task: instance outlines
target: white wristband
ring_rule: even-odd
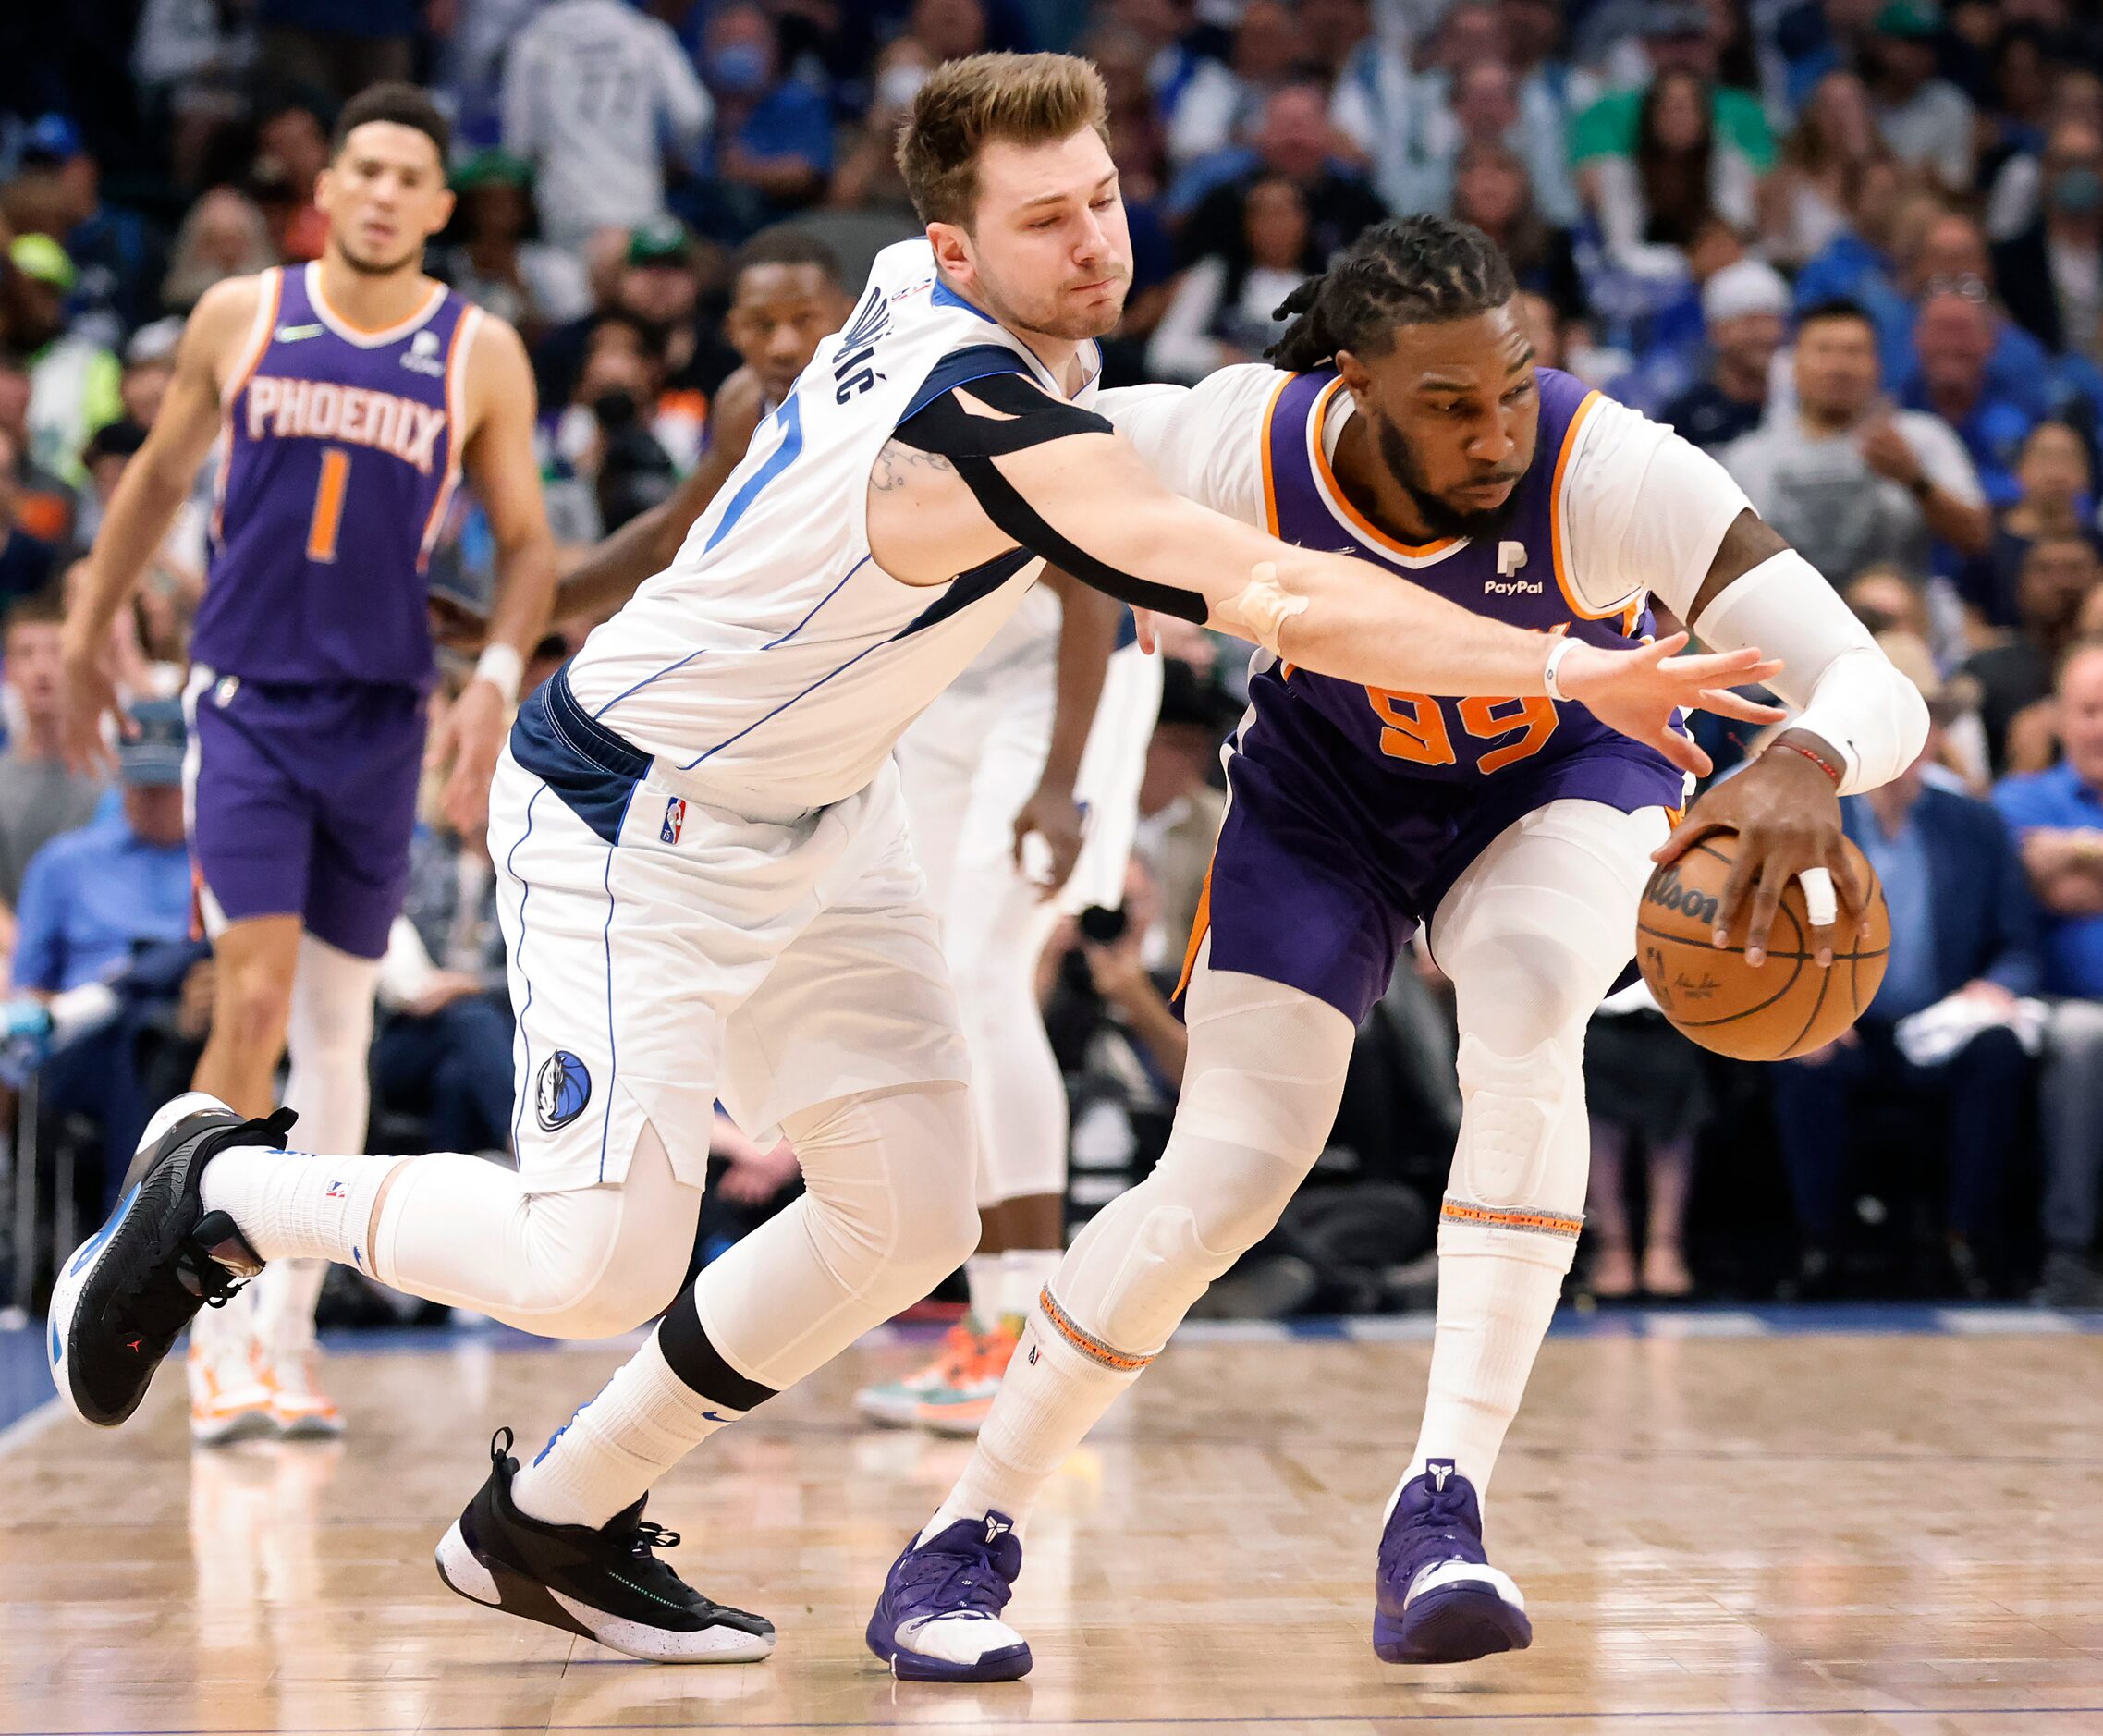
[[[1567,696],[1561,690],[1558,673],[1560,662],[1582,642],[1567,636],[1559,636],[1549,650],[1543,674],[1544,684],[1548,697],[1556,703],[1567,703]]]
[[[489,682],[496,688],[507,704],[516,703],[523,674],[523,660],[518,650],[508,643],[492,642],[482,651],[475,666],[474,679]]]

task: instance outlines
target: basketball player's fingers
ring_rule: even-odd
[[[1733,853],[1733,859],[1718,898],[1718,912],[1712,931],[1712,944],[1718,947],[1727,947],[1730,929],[1753,888],[1757,864],[1754,852],[1741,848]]]
[[[1136,642],[1143,654],[1149,655],[1155,654],[1158,648],[1155,612],[1147,609],[1136,608],[1132,611],[1135,625]]]
[[[1701,696],[1702,708],[1715,715],[1741,720],[1764,724],[1785,721],[1790,714],[1785,708],[1755,701],[1727,689],[1703,689]]]
[[[1728,822],[1700,818],[1698,808],[1693,814],[1674,828],[1666,840],[1651,853],[1651,860],[1661,865],[1676,861],[1700,842],[1720,832],[1728,832],[1733,829]]]
[[[1779,908],[1783,891],[1791,876],[1770,863],[1763,866],[1759,878],[1752,892],[1744,953],[1748,967],[1757,968],[1765,962],[1771,928]]]
[[[1840,839],[1836,837],[1827,850],[1826,865],[1832,877],[1839,900],[1840,918],[1860,936],[1869,931],[1868,890]]]
[[[1662,726],[1651,736],[1651,744],[1680,768],[1698,777],[1706,776],[1714,764],[1709,757],[1693,739],[1667,726]]]
[[[1840,914],[1837,889],[1829,869],[1820,863],[1799,870],[1795,878],[1803,892],[1806,921],[1812,932],[1811,940],[1816,962],[1822,968],[1833,963],[1837,937],[1836,927]]]

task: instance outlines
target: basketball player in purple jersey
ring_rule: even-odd
[[[1423,585],[1480,615],[1610,648],[1648,637],[1654,595],[1719,649],[1755,642],[1784,663],[1774,685],[1801,713],[1764,756],[1710,793],[1667,844],[1687,780],[1659,749],[1608,731],[1584,706],[1553,699],[1452,699],[1340,681],[1258,653],[1247,714],[1225,752],[1230,799],[1186,970],[1191,1047],[1173,1136],[1155,1171],[1090,1222],[1045,1290],[959,1486],[894,1567],[867,1635],[899,1677],[989,1681],[1026,1672],[1029,1648],[998,1617],[1021,1565],[1017,1525],[1043,1483],[1158,1351],[1195,1299],[1272,1225],[1327,1141],[1355,1033],[1419,924],[1457,991],[1463,1120],[1441,1216],[1439,1297],[1427,1405],[1378,1546],[1373,1638],[1388,1662],[1452,1663],[1530,1643],[1523,1596],[1483,1551],[1480,1500],[1571,1264],[1581,1225],[1589,1152],[1581,1062],[1586,1021],[1631,958],[1640,894],[1652,868],[1717,828],[1741,834],[1716,944],[1750,899],[1747,963],[1758,963],[1783,886],[1803,878],[1823,963],[1862,904],[1842,855],[1839,794],[1884,783],[1913,761],[1926,730],[1926,707],[1816,571],[1759,520],[1720,466],[1669,431],[1532,360],[1509,264],[1478,230],[1420,216],[1376,226],[1280,310],[1297,315],[1265,366],[1227,368],[1200,385],[1104,393],[1102,408],[1176,491],[1301,546],[1354,556],[1390,583]]]
[[[422,765],[448,764],[444,809],[461,830],[479,828],[526,652],[544,623],[555,571],[532,442],[534,387],[517,334],[423,274],[423,247],[449,217],[446,124],[422,91],[379,84],[347,105],[315,196],[330,227],[322,260],[218,284],[190,316],[163,411],[110,506],[66,633],[68,752],[79,764],[107,757],[100,723],[116,699],[98,650],[216,437],[221,440],[210,577],[191,641],[191,827],[200,898],[217,962],[213,1027],[193,1083],[252,1116],[273,1108],[277,1061],[290,1049],[287,1094],[304,1149],[362,1149],[374,976],[403,894]],[[341,1424],[312,1375],[312,1314],[325,1264],[287,1261],[244,1302],[198,1319],[191,1352],[193,1432],[206,1442],[262,1432],[336,1433]],[[434,733],[425,708],[434,671],[425,604],[424,564],[464,471],[489,517],[499,555],[487,651]]]

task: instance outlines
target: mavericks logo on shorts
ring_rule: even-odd
[[[536,1077],[536,1119],[543,1131],[553,1132],[575,1120],[588,1104],[592,1091],[589,1072],[580,1058],[569,1051],[557,1050],[544,1062]]]

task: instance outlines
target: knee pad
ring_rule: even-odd
[[[1534,1234],[1562,1245],[1561,1263],[1567,1266],[1583,1223],[1582,1204],[1588,1160],[1588,1141],[1583,1131],[1581,1062],[1573,1039],[1549,1039],[1519,1057],[1500,1056],[1472,1033],[1462,1037],[1457,1063],[1464,1112],[1449,1189],[1441,1208],[1441,1230],[1473,1229]]]

